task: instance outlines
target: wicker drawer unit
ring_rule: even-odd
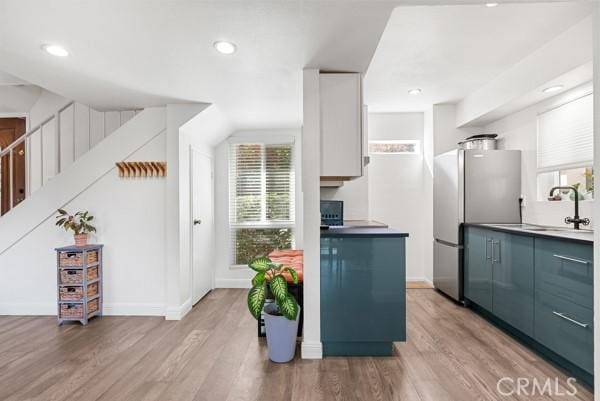
[[[102,278],[103,269],[102,260],[102,245],[88,245],[83,247],[71,246],[56,249],[57,255],[58,309],[58,321],[60,325],[66,321],[78,321],[85,326],[93,316],[102,316],[103,292]]]

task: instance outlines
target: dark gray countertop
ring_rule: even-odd
[[[387,224],[372,220],[345,220],[344,222],[344,226],[356,228],[388,228]]]
[[[408,237],[410,234],[389,228],[375,227],[371,228],[347,227],[333,227],[333,226],[328,229],[321,229],[321,237],[340,237],[344,236],[353,237],[379,237],[383,236],[390,237]]]
[[[592,230],[576,230],[565,228],[554,227],[533,225],[534,224],[484,224],[466,223],[465,226],[471,226],[492,229],[492,230],[518,234],[544,238],[570,241],[589,244],[593,244],[594,234]]]

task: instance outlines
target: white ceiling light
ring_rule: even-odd
[[[218,41],[213,44],[213,45],[217,51],[223,54],[229,55],[235,53],[236,49],[236,45],[233,43],[225,41]]]
[[[485,4],[487,6],[485,7],[491,8],[496,7],[500,4],[496,2],[490,2]]]
[[[42,44],[42,49],[49,54],[59,57],[66,57],[70,54],[69,53],[66,49],[61,46],[54,44],[44,44],[43,46]]]
[[[559,91],[563,89],[565,87],[562,85],[556,85],[543,89],[544,94],[545,93],[550,93]]]
[[[418,95],[422,93],[422,90],[418,88],[414,89],[412,89],[408,91],[408,94],[411,95]]]

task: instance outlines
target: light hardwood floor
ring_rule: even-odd
[[[408,308],[408,342],[396,344],[396,356],[381,358],[327,358],[323,360],[296,360],[292,363],[280,365],[268,362],[265,340],[256,338],[256,323],[246,310],[245,290],[215,290],[202,300],[184,320],[177,322],[151,317],[107,317],[92,320],[88,326],[70,325],[58,327],[54,317],[0,317],[0,400],[78,401],[97,400],[173,401],[184,400],[234,401],[335,400],[472,401],[495,400],[593,400],[592,393],[578,385],[578,396],[500,396],[495,383],[502,377],[538,379],[558,378],[560,389],[566,392],[566,376],[561,372],[468,310],[457,306],[433,290],[407,290]]]

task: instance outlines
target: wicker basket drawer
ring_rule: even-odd
[[[83,284],[83,269],[65,269],[60,271],[60,284]],[[98,272],[98,266],[87,268],[87,280],[90,281],[95,280],[99,277]]]
[[[88,314],[98,311],[99,307],[99,301],[98,299],[94,299],[94,300],[89,301],[87,305],[88,305]]]
[[[59,257],[59,262],[61,267],[66,267],[83,266],[83,252],[60,252]],[[87,251],[87,260],[86,265],[89,265],[98,262],[98,251]]]
[[[62,301],[78,301],[83,299],[83,287],[79,286],[73,286],[71,287],[61,287],[59,293],[59,299]],[[92,297],[98,294],[98,283],[88,284],[87,291],[87,296]]]
[[[65,319],[84,319],[83,304],[81,303],[67,303],[60,305],[60,318]],[[87,305],[88,315],[95,312],[99,310],[99,302],[97,298],[88,302]]]

